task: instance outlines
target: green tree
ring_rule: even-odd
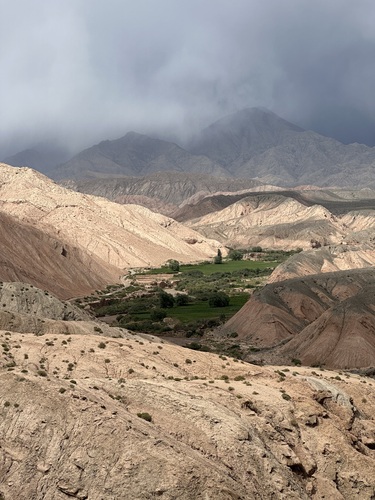
[[[229,300],[230,302],[229,296],[223,292],[213,292],[215,293],[211,294],[208,300],[208,303],[210,307],[225,307],[229,305]]]
[[[184,294],[177,294],[176,299],[175,297],[175,302],[177,306],[184,306],[188,304],[189,300],[189,299],[188,295]]]
[[[174,297],[170,294],[163,291],[159,293],[159,304],[160,308],[172,308],[174,305]]]
[[[167,262],[168,267],[171,271],[175,272],[179,272],[180,268],[180,262],[174,259],[169,259]]]
[[[217,255],[214,260],[214,263],[217,264],[221,264],[222,262],[222,253],[220,249],[218,249]]]
[[[158,309],[153,309],[150,314],[150,319],[153,321],[159,321],[163,320],[166,316],[166,314],[165,310],[157,308]]]
[[[230,250],[228,254],[228,258],[235,261],[239,261],[243,259],[243,254],[242,252],[238,250],[233,249],[231,250]]]

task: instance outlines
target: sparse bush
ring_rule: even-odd
[[[242,252],[238,250],[233,249],[231,250],[230,250],[228,254],[228,258],[232,260],[239,261],[243,259],[243,254]]]
[[[174,297],[170,294],[163,291],[159,293],[159,304],[160,308],[172,308],[174,305]]]
[[[208,300],[208,303],[210,307],[225,307],[229,305],[229,300],[230,302],[229,296],[223,292],[216,292],[212,294],[211,294]]]
[[[157,308],[159,309],[154,309],[151,311],[150,318],[153,321],[160,321],[164,319],[167,315],[165,310],[161,309]]]
[[[141,412],[137,413],[137,415],[138,417],[143,419],[149,422],[152,422],[152,417],[149,413],[145,412]]]
[[[189,300],[189,299],[188,295],[184,294],[177,294],[176,299],[175,297],[175,302],[177,306],[184,306],[188,304]]]
[[[169,259],[167,262],[168,267],[171,271],[175,272],[179,272],[180,268],[180,262],[174,259]]]

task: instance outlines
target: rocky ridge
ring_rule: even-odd
[[[194,153],[204,155],[223,166],[232,176],[245,178],[250,177],[255,178],[264,183],[286,186],[302,184],[314,184],[320,186],[374,186],[375,149],[364,145],[356,144],[345,145],[335,140],[301,128],[279,117],[266,109],[248,108],[229,115],[212,124],[201,132],[187,148]]]
[[[330,245],[361,245],[373,241],[372,233],[375,223],[374,210],[367,209],[354,211],[348,211],[344,214],[335,215],[322,205],[316,204],[305,195],[291,192],[276,192],[270,193],[256,193],[220,195],[206,197],[195,205],[182,207],[174,216],[207,237],[217,239],[225,245],[236,248],[248,248],[254,246],[260,246],[265,248],[290,250],[300,248],[305,250]],[[348,201],[347,206],[351,207]]]
[[[0,331],[3,352],[0,356],[0,492],[5,500],[16,498],[58,500],[67,498],[116,500],[128,498],[205,499],[309,499],[372,498],[375,493],[373,473],[375,438],[373,380],[354,375],[338,380],[335,372],[316,372],[308,368],[296,368],[293,374],[285,372],[281,382],[278,367],[266,368],[228,359],[224,362],[218,355],[187,350],[152,337],[132,335],[112,329],[117,338],[81,334],[67,336],[45,331],[43,336]]]
[[[50,175],[55,179],[74,179],[121,176],[144,176],[155,172],[168,171],[193,172],[209,174],[219,176],[228,176],[228,172],[215,162],[202,155],[194,155],[174,143],[150,137],[134,132],[129,132],[124,137],[112,141],[106,140],[83,151],[66,162],[49,171]]]
[[[197,195],[201,197],[210,193],[225,191],[236,191],[247,188],[257,188],[261,186],[260,182],[250,179],[229,179],[200,173],[174,172],[160,172],[140,177],[119,177],[107,179],[99,179],[65,180],[60,182],[61,185],[80,192],[104,197],[112,201],[123,203],[124,197],[133,196],[141,196],[155,203],[159,202],[171,207],[171,212],[190,198]]]

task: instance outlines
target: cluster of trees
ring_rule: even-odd
[[[165,313],[164,317],[154,319],[160,320],[167,316],[166,315],[165,309],[174,307],[174,305],[179,306],[186,306],[189,302],[189,296],[185,294],[179,294],[175,297],[168,293],[164,291],[159,293],[159,309],[155,309],[152,315]],[[216,292],[212,292],[208,297],[208,303],[210,307],[225,307],[229,305],[230,299],[226,293],[219,291]]]

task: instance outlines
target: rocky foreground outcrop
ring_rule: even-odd
[[[3,350],[0,356],[0,496],[4,499],[55,500],[76,499],[105,500],[166,498],[227,500],[232,499],[372,499],[375,494],[375,414],[374,380],[363,376],[300,368],[290,371],[281,367],[264,368],[212,354],[187,350],[152,337],[131,335],[123,330],[111,329],[118,338],[89,335],[60,335],[52,332],[41,335],[1,331],[0,336]]]

